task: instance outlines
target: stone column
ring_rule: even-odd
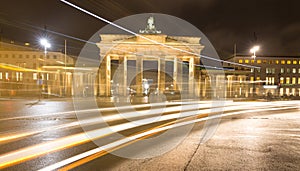
[[[119,94],[123,96],[127,96],[127,57],[125,56],[120,56],[119,59],[119,69],[117,69],[121,72],[118,72],[119,76],[118,74],[119,88]]]
[[[177,90],[178,88],[178,84],[177,86],[178,80],[177,81],[178,77],[178,62],[176,57],[174,57],[173,62],[173,86],[174,90]]]
[[[200,61],[200,57],[194,57],[194,64],[198,66],[194,66],[195,69],[194,70],[195,74],[194,72],[195,76],[195,82],[194,86],[195,84],[194,90],[195,88],[195,96],[197,97],[201,97],[201,76]]]
[[[137,96],[143,96],[143,87],[142,83],[143,77],[143,61],[142,56],[137,56],[136,59],[136,90]]]
[[[183,68],[183,64],[182,59],[181,61],[178,55],[176,58],[177,72],[176,77],[177,85],[176,90],[182,91],[182,82]]]
[[[195,74],[194,76],[195,72],[194,57],[190,57],[189,60],[189,77],[188,81],[189,89],[189,95],[192,96],[193,96],[195,91],[194,90],[194,80]]]
[[[211,74],[210,77],[210,84],[211,94],[211,98],[217,97],[216,96],[217,92],[215,91],[217,91],[216,82],[216,76]]]
[[[109,55],[108,55],[106,56],[105,56],[102,62],[101,62],[99,70],[100,70],[100,96],[104,96],[108,97],[111,96],[111,64],[111,59]]]
[[[160,57],[158,60],[158,90],[161,95],[164,91],[165,89],[165,59],[164,57]]]

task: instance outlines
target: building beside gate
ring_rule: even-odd
[[[269,92],[269,94],[273,96],[283,96],[300,97],[300,57],[296,56],[257,56],[255,59],[250,56],[246,55],[239,55],[230,59],[229,61],[238,63],[260,67],[260,69],[253,69],[236,66],[230,66],[235,68],[235,72],[227,75],[228,80],[232,79],[241,84],[246,85],[242,91],[248,94],[248,96],[267,96]]]
[[[60,96],[68,95],[72,95],[72,71],[75,61],[74,57],[69,56],[64,54],[60,52],[49,52],[48,51],[46,55],[43,51],[26,46],[17,45],[13,42],[9,43],[4,42],[0,42],[0,96],[36,96],[40,93],[47,95]]]

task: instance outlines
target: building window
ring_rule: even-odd
[[[26,55],[26,58],[29,58],[29,55]]]
[[[267,60],[263,60],[263,64],[266,64],[267,62]]]
[[[37,80],[37,73],[33,73],[33,80]]]
[[[292,74],[293,72],[295,75],[296,71],[296,68],[293,68],[292,70]]]
[[[19,54],[19,58],[22,58],[24,56],[20,55]]]
[[[15,55],[13,53],[12,58],[15,58]]]
[[[284,73],[284,70],[286,69],[282,68],[280,69],[280,73]]]
[[[245,63],[248,64],[249,62],[249,60],[245,60]]]
[[[296,84],[296,77],[292,77],[292,84]]]
[[[276,64],[279,64],[279,60],[276,60]]]
[[[300,77],[298,77],[298,83],[300,86]]]
[[[2,81],[3,77],[2,72],[0,72],[0,78]],[[299,76],[299,78],[300,78],[300,77]]]
[[[289,60],[288,59],[287,64],[291,64],[291,60]]]
[[[254,64],[255,62],[255,60],[251,60],[251,63]],[[68,59],[67,58],[67,60],[68,60]]]
[[[16,81],[19,81],[19,72],[16,72]]]
[[[36,58],[36,55],[33,55],[33,58]]]
[[[299,67],[298,72],[300,75],[300,69]]]
[[[57,59],[57,56],[55,55],[54,54],[53,59]]]
[[[280,77],[280,83],[283,84],[284,84],[284,77]]]
[[[256,80],[259,81],[260,79],[260,77],[257,77]]]
[[[243,63],[243,60],[241,59],[237,62],[242,63]]]
[[[288,68],[286,69],[287,73],[290,73],[290,68]]]
[[[293,60],[293,64],[297,64],[297,60]]]
[[[9,73],[7,71],[5,74],[5,79],[8,80],[9,80]]]
[[[290,84],[290,78],[288,77],[286,77],[286,84]]]
[[[281,60],[281,64],[285,64],[285,60]]]
[[[20,72],[20,81],[23,81],[23,74],[24,73]]]
[[[261,60],[257,60],[257,64],[261,64]]]
[[[5,58],[8,58],[8,54],[5,54]]]

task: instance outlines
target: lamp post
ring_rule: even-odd
[[[250,53],[253,53],[253,55],[251,56],[255,62],[256,54],[256,52],[261,48],[258,46],[254,46],[254,47],[250,49]],[[254,67],[253,70],[253,74],[254,72],[253,76],[254,74],[253,83],[253,89],[252,94],[254,98],[256,90],[254,89],[256,89],[255,86],[256,82],[255,84],[256,78],[256,72]]]
[[[40,40],[40,44],[44,47],[44,65],[45,63],[47,53],[47,49],[51,47],[51,45],[48,41],[47,39],[43,38]],[[39,79],[38,77],[39,81],[40,93],[40,97],[42,93],[41,89],[42,87],[42,83],[41,78],[39,73]],[[44,78],[45,80],[45,77]]]

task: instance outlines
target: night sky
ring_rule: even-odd
[[[234,44],[237,44],[237,54],[249,54],[249,49],[255,44],[261,45],[261,50],[258,55],[300,55],[300,0],[189,0],[116,0],[112,1],[106,0],[69,0],[72,2],[100,16],[112,21],[131,15],[142,13],[162,13],[172,15],[183,19],[189,22],[195,26],[207,36],[222,58],[229,58],[233,53]],[[55,44],[53,48],[62,50],[65,37],[52,33],[54,32],[71,36],[82,39],[87,40],[96,32],[107,24],[74,9],[62,3],[58,0],[1,0],[0,5],[0,30],[2,39],[14,40],[16,42],[30,42],[32,46],[38,46],[38,38],[42,36],[46,33]],[[69,44],[68,51],[75,54],[80,51],[83,44],[79,41],[68,39]]]

